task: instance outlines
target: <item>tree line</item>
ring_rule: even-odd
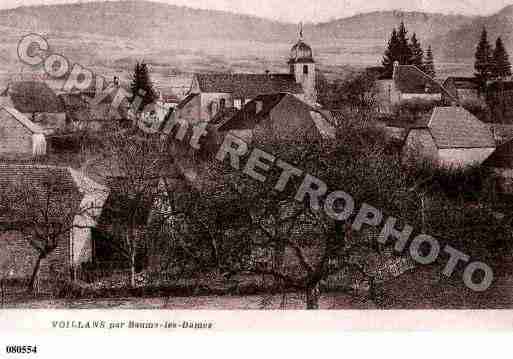
[[[401,65],[414,65],[427,74],[432,77],[436,75],[433,52],[431,46],[428,47],[425,53],[415,32],[412,34],[411,38],[408,38],[408,32],[403,21],[401,22],[398,29],[394,28],[389,39],[387,47],[385,51],[382,63],[384,70],[383,75],[388,78],[391,78],[393,74],[393,66],[396,61]]]
[[[488,36],[486,28],[484,26],[481,34],[480,39],[476,48],[474,68],[475,68],[475,76],[480,82],[485,83],[489,80],[502,79],[505,77],[511,76],[511,66],[508,54],[501,37],[496,38],[495,48],[492,47],[488,40]]]

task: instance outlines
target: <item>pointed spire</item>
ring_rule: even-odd
[[[302,40],[303,40],[303,22],[300,22],[299,27],[299,39]]]

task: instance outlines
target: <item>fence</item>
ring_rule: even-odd
[[[14,279],[10,279],[0,278],[0,309],[18,302],[26,301],[28,299],[36,299],[49,298],[52,294],[51,285],[48,283],[36,283],[35,289],[29,292],[29,288],[30,279],[26,278]]]

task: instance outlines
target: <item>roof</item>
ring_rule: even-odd
[[[477,89],[479,88],[479,84],[478,80],[474,77],[448,77],[444,82],[444,84],[450,83],[454,85],[457,89]]]
[[[269,113],[286,95],[285,93],[275,93],[277,94],[259,95],[249,102],[239,111],[232,117],[220,125],[218,129],[220,131],[224,131],[248,129],[253,129],[260,121],[266,117]],[[256,114],[257,102],[262,102],[262,109]]]
[[[59,192],[59,196],[63,201],[68,200],[72,201],[71,204],[75,210],[79,210],[83,197],[93,195],[99,199],[105,197],[108,191],[106,187],[100,185],[84,176],[82,173],[67,167],[63,167],[39,165],[32,164],[28,165],[0,163],[0,191],[5,191],[11,189],[13,184],[28,186],[35,193],[46,193],[47,185],[47,181],[50,180],[57,185]],[[16,191],[13,195],[17,195]]]
[[[479,120],[473,115],[462,107],[450,106],[452,107],[438,107],[434,108],[428,127],[435,142],[438,148],[442,149],[455,148],[491,148],[495,147],[495,142],[489,125]]]
[[[64,103],[48,85],[43,82],[31,81],[19,81],[11,84],[8,91],[15,108],[22,113],[33,113],[37,112],[41,113],[45,112],[50,113],[56,113],[65,112]]]
[[[302,86],[296,82],[294,75],[286,74],[195,74],[201,92],[206,93],[229,93],[236,97],[245,98],[253,98],[262,94],[269,94],[282,92],[296,94],[303,93]]]
[[[395,86],[403,93],[420,94],[431,94],[444,93],[449,96],[454,97],[447,91],[439,83],[419,69],[419,68],[414,65],[398,65],[394,77]]]
[[[289,59],[289,63],[310,63],[314,62],[313,57],[313,53],[312,48],[301,39],[291,48],[291,50]]]
[[[36,124],[31,121],[24,115],[15,109],[13,108],[6,107],[2,107],[1,110],[5,112],[16,120],[20,123],[31,132],[34,134],[44,134],[45,132],[42,127],[37,124]]]
[[[289,105],[298,107],[302,106],[308,112],[313,123],[322,136],[331,138],[335,137],[335,129],[333,125],[334,120],[330,112],[316,109],[297,98],[296,96],[284,93],[275,93],[277,94],[260,95],[249,102],[239,111],[232,117],[227,120],[218,127],[219,131],[241,130],[248,129],[254,129],[257,124],[262,120],[266,118],[273,109],[285,99],[291,100]],[[256,111],[260,107],[259,112]]]
[[[219,110],[212,119],[209,123],[210,124],[215,125],[223,123],[227,120],[233,117],[239,110],[237,108],[231,107],[227,107],[229,108],[224,108]]]
[[[492,154],[483,162],[483,166],[501,168],[513,168],[513,140],[511,140],[498,146]]]
[[[183,108],[191,101],[197,96],[199,96],[199,94],[193,93],[189,93],[182,101],[181,100],[177,106],[177,109],[181,109]]]
[[[430,116],[422,116],[422,117],[413,122],[409,121],[399,120],[396,119],[384,122],[386,127],[391,127],[403,129],[420,129],[424,128],[427,129],[428,127],[429,122],[431,118]]]

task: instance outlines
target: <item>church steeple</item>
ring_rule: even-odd
[[[290,56],[288,62],[290,69],[290,74],[294,75],[297,83],[301,83],[305,95],[305,99],[309,102],[316,103],[315,78],[315,62],[313,58],[313,52],[311,47],[304,42],[303,22],[299,22],[298,31],[299,38],[296,44],[291,49]]]

